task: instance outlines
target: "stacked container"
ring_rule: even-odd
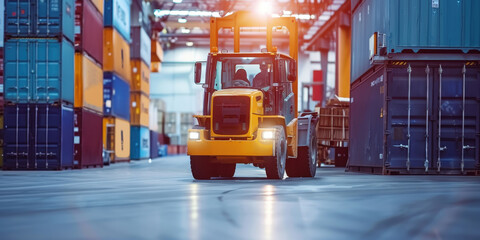
[[[194,121],[193,114],[191,113],[180,113],[180,140],[179,144],[178,151],[181,154],[186,154],[186,149],[188,134],[188,129],[192,128],[193,126]]]
[[[168,137],[168,143],[167,141],[168,147],[168,153],[169,155],[174,154],[178,154],[179,136],[177,129],[177,116],[177,112],[167,112],[165,113],[164,122],[164,132]]]
[[[147,17],[148,13],[144,12],[144,4],[142,0],[134,0],[132,4],[131,13],[133,17],[131,23],[132,24],[131,31],[132,39],[130,56],[131,58],[131,90],[130,111],[131,133],[131,159],[146,159],[151,157],[150,147],[151,143],[150,138],[151,134],[149,128],[150,86],[149,82],[150,77],[151,55],[151,45],[150,30],[145,28],[149,26]]]
[[[103,110],[104,114],[103,125],[103,143],[104,147],[110,154],[110,162],[130,161],[130,116],[128,106],[130,102],[130,85],[131,81],[130,52],[130,14],[131,0],[105,0],[104,2],[103,57]]]
[[[159,157],[159,140],[158,142],[159,135],[157,121],[158,123],[158,112],[157,108],[153,102],[150,102],[149,111],[149,119],[150,139],[150,158],[155,158]]]
[[[75,7],[75,80],[74,117],[74,166],[78,168],[93,166],[103,166],[102,149],[103,151],[102,140],[103,99],[98,97],[103,94],[103,72],[102,68],[103,60],[103,1],[80,0],[76,0]]]
[[[373,0],[352,1],[352,84],[351,88],[349,160],[347,166],[348,170],[384,174],[463,174],[480,175],[480,36],[480,17],[478,13],[480,2],[472,0],[456,1]]]
[[[52,0],[44,1],[28,0],[24,1],[6,0],[5,4],[4,27],[5,40],[4,49],[4,98],[5,102],[4,117],[4,169],[60,169],[73,167],[73,123],[74,83],[74,32],[75,4],[74,0]]]

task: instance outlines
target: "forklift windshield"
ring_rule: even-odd
[[[213,69],[212,74],[213,86],[215,90],[231,88],[252,88],[268,90],[273,81],[273,59],[268,57],[217,57],[212,63]]]

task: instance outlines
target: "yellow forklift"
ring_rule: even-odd
[[[317,143],[315,129],[317,122],[317,113],[309,112],[297,114],[297,77],[298,35],[297,22],[294,17],[261,17],[246,11],[240,11],[221,18],[210,18],[210,52],[207,59],[205,81],[201,83],[202,62],[195,62],[195,83],[204,87],[203,115],[194,116],[198,122],[189,132],[187,144],[190,157],[192,174],[195,179],[209,179],[213,177],[233,177],[237,163],[252,164],[257,167],[265,168],[268,179],[284,179],[286,174],[290,177],[314,177],[316,173],[317,153]],[[240,28],[266,28],[266,51],[255,53],[240,52]],[[234,29],[234,53],[218,52],[218,33],[221,28]],[[277,29],[285,29],[289,31],[289,55],[278,53],[276,48],[272,43],[272,32]]]

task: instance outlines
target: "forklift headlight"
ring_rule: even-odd
[[[199,140],[200,138],[200,133],[198,132],[189,132],[189,139],[192,140]]]
[[[262,134],[262,139],[266,140],[270,140],[274,139],[275,134],[274,131],[270,130],[266,131],[263,131]]]

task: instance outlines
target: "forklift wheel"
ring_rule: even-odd
[[[209,157],[201,156],[190,156],[191,171],[194,178],[198,180],[209,180],[212,176],[213,172],[212,171],[212,164]]]
[[[286,161],[287,155],[287,142],[285,136],[284,128],[281,126],[276,126],[275,156],[271,157],[267,157],[265,162],[265,166],[267,178],[272,179],[284,179]]]

